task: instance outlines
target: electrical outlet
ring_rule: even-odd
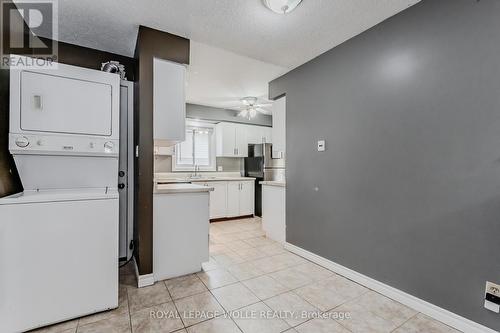
[[[222,166],[218,166],[217,170],[219,171],[217,172],[222,172],[223,171],[223,167]]]
[[[496,296],[500,297],[500,285],[492,283],[493,282],[487,282],[486,285],[486,293],[489,293],[495,296]]]

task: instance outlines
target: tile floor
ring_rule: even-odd
[[[35,331],[37,332],[85,333],[158,332],[201,333],[276,333],[280,332],[303,333],[368,332],[424,333],[459,332],[447,326],[310,262],[287,251],[274,242],[264,237],[259,218],[214,223],[210,227],[210,261],[204,264],[202,272],[158,283],[149,287],[137,289],[132,264],[120,269],[120,306],[115,310],[85,317]]]

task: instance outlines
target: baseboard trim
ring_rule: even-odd
[[[379,293],[403,304],[463,332],[470,333],[498,333],[496,331],[451,312],[400,290],[373,279],[327,259],[301,248],[287,242],[284,247],[291,252],[296,254],[334,272],[362,285]]]
[[[139,270],[136,262],[134,257],[133,262],[134,260],[135,273],[137,281],[138,287],[139,288],[141,288],[149,286],[154,285],[155,281],[154,276],[153,274],[140,275],[139,272]]]

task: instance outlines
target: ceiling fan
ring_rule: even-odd
[[[263,108],[267,107],[272,106],[272,103],[258,103],[258,98],[256,97],[249,96],[243,98],[240,100],[244,105],[234,109],[238,110],[242,110],[238,114],[238,116],[246,118],[250,120],[251,119],[257,116],[258,113],[269,114],[269,112]]]

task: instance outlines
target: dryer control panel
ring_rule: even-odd
[[[118,156],[119,150],[119,141],[105,138],[68,136],[62,135],[30,135],[25,133],[21,134],[17,134],[9,133],[9,150],[14,154],[30,154],[53,155],[91,156]]]

